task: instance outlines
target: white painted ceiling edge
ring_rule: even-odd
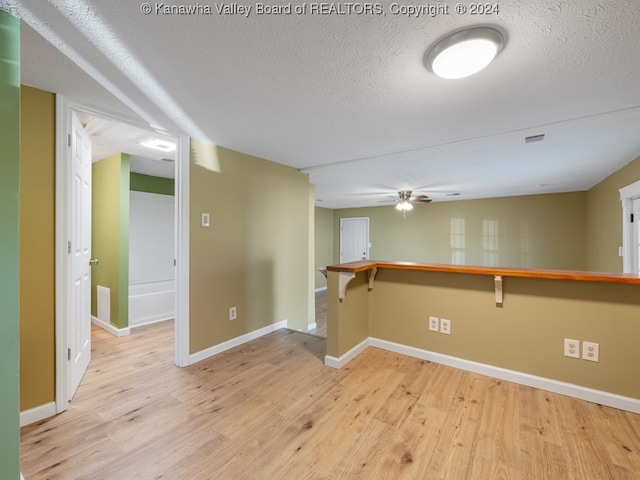
[[[499,2],[499,15],[456,15],[450,1],[450,14],[415,18],[392,14],[384,1],[381,15],[259,15],[239,16],[213,12],[194,15],[142,14],[141,4],[124,0],[101,2],[82,0],[24,1],[13,7],[28,25],[22,28],[22,79],[25,84],[66,95],[79,101],[136,116],[148,122],[302,170],[315,185],[317,205],[329,208],[376,206],[390,194],[405,189],[427,194],[437,201],[586,190],[640,155],[640,20],[640,1],[626,0],[604,3],[594,0],[507,0]],[[507,36],[504,51],[483,71],[462,80],[445,80],[428,71],[422,61],[427,48],[448,33],[475,24],[498,27]],[[524,136],[546,134],[543,142],[523,144]]]

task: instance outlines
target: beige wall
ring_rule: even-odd
[[[29,87],[21,86],[20,182],[20,410],[24,411],[54,401],[55,397],[55,294],[54,290],[55,274],[55,225],[54,221],[55,205],[55,95]]]
[[[0,478],[17,479],[19,475],[20,453],[19,405],[20,401],[20,318],[21,301],[20,294],[20,252],[21,248],[20,201],[20,163],[21,97],[20,78],[20,19],[6,12],[4,4],[0,9],[0,144],[2,148],[2,158],[0,165],[0,263],[2,267],[0,271],[0,378],[2,389],[0,396]]]
[[[618,256],[618,247],[622,245],[622,209],[620,199],[619,189],[640,180],[640,156],[627,165],[611,175],[591,189],[587,195],[587,269],[596,271],[623,272],[622,258]]]
[[[307,176],[294,169],[193,139],[191,143],[190,240],[190,334],[191,354],[285,319],[291,328],[306,331],[309,322],[312,288],[309,284],[309,245],[310,187]],[[211,214],[211,228],[201,228],[201,215],[204,211]],[[237,320],[228,321],[228,309],[237,306]]]
[[[315,207],[315,226],[314,230],[315,240],[315,270],[314,268],[315,289],[326,287],[327,283],[327,279],[318,270],[334,263],[333,252],[333,210],[329,209]]]
[[[337,300],[338,294],[339,274],[335,272],[328,272],[327,307],[327,354],[337,358],[370,336],[370,298],[366,272],[359,274],[349,282],[348,289],[349,299]]]
[[[339,263],[339,218],[356,217],[370,217],[370,258],[378,260],[411,261],[426,263],[451,263],[454,252],[464,252],[464,265],[490,265],[484,254],[492,254],[491,250],[483,248],[484,238],[483,224],[493,224],[498,226],[497,265],[504,266],[585,270],[586,266],[586,244],[584,238],[586,230],[586,192],[567,193],[498,198],[462,201],[438,202],[417,206],[404,217],[393,206],[334,210],[334,263]],[[451,237],[452,222],[464,223],[464,248],[452,248]]]
[[[496,307],[492,275],[410,271],[381,269],[377,274],[372,291],[366,292],[366,272],[359,273],[349,285],[343,302],[337,299],[337,282],[330,282],[328,292],[328,327],[335,326],[337,314],[339,330],[328,330],[330,355],[338,357],[367,337],[367,330],[362,324],[362,316],[367,315],[369,333],[371,337],[484,364],[569,383],[629,397],[640,399],[640,384],[637,380],[637,367],[640,363],[640,351],[635,343],[640,334],[640,286],[605,283],[506,277],[504,281],[504,305]],[[599,343],[600,358],[598,363],[563,356],[564,338]],[[451,323],[451,335],[428,331],[429,315],[449,319]]]

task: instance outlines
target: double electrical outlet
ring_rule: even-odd
[[[443,319],[445,318],[440,319],[437,317],[429,316],[429,330],[436,332],[439,332],[445,334],[451,334],[451,323],[449,319]]]
[[[582,344],[582,359],[595,362],[599,362],[599,344],[591,342],[583,341]],[[564,356],[575,358],[580,358],[580,340],[568,339],[564,338]]]
[[[237,311],[235,306],[229,308],[229,320],[235,320],[237,317]]]

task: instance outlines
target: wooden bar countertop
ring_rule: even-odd
[[[493,267],[458,265],[418,263],[412,262],[399,262],[367,260],[353,262],[335,265],[326,267],[327,271],[356,273],[376,269],[392,269],[458,273],[501,276],[583,281],[628,284],[640,284],[640,274],[625,274],[583,271],[540,269],[533,269],[502,267]]]

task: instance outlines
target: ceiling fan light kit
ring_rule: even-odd
[[[408,190],[403,190],[398,192],[398,197],[395,208],[403,213],[403,218],[406,218],[406,212],[413,210],[413,203],[428,203],[432,201],[427,195],[422,195],[412,196],[412,191]]]
[[[458,31],[445,37],[432,46],[425,55],[425,63],[427,68],[438,76],[448,79],[457,79],[467,77],[476,73],[488,66],[504,47],[504,37],[498,30],[488,27],[474,27]]]
[[[408,201],[403,201],[398,203],[395,208],[400,211],[409,211],[413,209],[413,205],[407,200]]]

